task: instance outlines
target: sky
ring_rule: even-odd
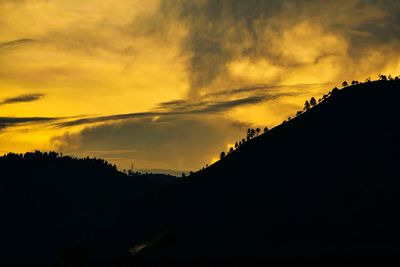
[[[314,95],[317,99],[344,81],[374,79],[381,73],[400,75],[400,2],[396,0],[337,0],[333,1],[291,0],[145,0],[0,0],[0,153],[55,150],[70,155],[100,157],[118,165],[121,170],[132,166],[137,170],[196,170],[217,160],[220,152],[227,149],[244,136],[248,127],[272,128],[302,108],[305,101]]]

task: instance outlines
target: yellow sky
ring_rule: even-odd
[[[340,5],[328,2],[322,5],[317,1],[296,5],[294,1],[271,1],[267,7],[264,1],[247,3],[235,1],[129,0],[116,1],[106,0],[34,0],[28,1],[2,0],[0,7],[0,152],[58,149],[70,154],[102,156],[124,168],[133,164],[136,168],[196,169],[210,162],[228,144],[240,138],[250,126],[274,126],[300,109],[305,100],[313,96],[319,97],[344,80],[374,78],[380,73],[400,74],[398,31],[398,3],[390,1],[391,9],[378,4],[363,4],[358,1],[345,1]],[[84,118],[95,118],[130,113],[157,112],[161,114],[134,115],[121,119],[108,118],[94,123],[76,123],[66,126],[59,123]],[[55,120],[24,123],[8,123],[7,118],[47,117]],[[176,106],[159,104],[175,100],[186,101]],[[187,134],[177,138],[168,133],[178,130]],[[189,158],[182,150],[194,143]],[[250,88],[261,85],[261,90],[236,90]],[[197,132],[208,136],[205,140]],[[135,140],[128,138],[135,135]]]

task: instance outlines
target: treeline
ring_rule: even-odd
[[[160,180],[173,180],[177,177],[167,174],[163,174],[134,171],[132,167],[129,171],[125,171],[127,170],[119,171],[116,165],[112,164],[105,160],[100,158],[92,157],[86,156],[88,157],[81,158],[63,155],[63,153],[59,153],[54,151],[42,152],[37,150],[33,152],[19,153],[8,153],[0,157],[0,166],[7,166],[14,165],[16,166],[15,170],[17,170],[20,163],[23,162],[34,165],[40,164],[59,165],[63,165],[76,168],[88,168],[101,169],[104,171],[117,173],[131,177],[138,178],[146,178]]]

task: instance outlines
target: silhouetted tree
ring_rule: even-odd
[[[237,141],[235,144],[235,148],[237,148],[239,145]]]
[[[246,138],[248,140],[250,140],[251,136],[251,130],[250,127],[247,131]]]
[[[264,130],[263,129],[264,133],[268,131],[269,130],[267,126],[263,128],[265,129]]]
[[[257,137],[258,136],[261,130],[259,128],[255,128],[257,129],[255,130],[256,132]]]
[[[296,116],[298,116],[302,114],[304,112],[302,111],[297,111]]]
[[[394,77],[393,79],[392,75],[389,74],[388,79],[389,80],[394,80]]]
[[[243,145],[246,141],[243,137],[242,142]]]
[[[332,89],[331,95],[333,95],[339,92],[340,90],[336,87]]]
[[[347,87],[348,85],[347,81],[344,81],[342,84],[343,87]]]
[[[310,104],[312,107],[316,106],[317,103],[315,98],[313,96],[310,100]]]
[[[184,173],[182,173],[182,178],[186,178],[186,174]]]
[[[225,157],[225,152],[221,152],[220,157],[221,159]]]
[[[235,150],[233,149],[235,148],[231,147],[230,146],[229,153],[231,153]]]
[[[359,82],[355,80],[354,79],[351,83],[352,85],[356,85],[360,83]]]
[[[366,83],[371,82],[371,78],[369,77],[365,79],[365,82],[368,82]]]
[[[254,129],[251,129],[251,138],[253,138],[255,136],[256,132]]]
[[[306,110],[310,109],[310,103],[307,101],[309,100],[307,100],[304,105],[304,110]]]
[[[380,81],[381,80],[386,81],[387,80],[387,76],[382,74],[379,74],[378,76]]]

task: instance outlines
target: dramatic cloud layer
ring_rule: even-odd
[[[145,2],[137,0],[59,0],[55,1],[39,0],[32,1],[0,0],[0,113],[0,149],[4,152],[11,150],[19,152],[35,149],[58,149],[75,154],[103,156],[125,168],[133,164],[138,168],[196,169],[211,161],[221,150],[241,136],[249,126],[274,126],[300,109],[305,100],[312,96],[319,97],[344,80],[375,78],[380,73],[400,74],[400,3],[396,0],[329,0],[325,1],[281,0],[150,0]]]

